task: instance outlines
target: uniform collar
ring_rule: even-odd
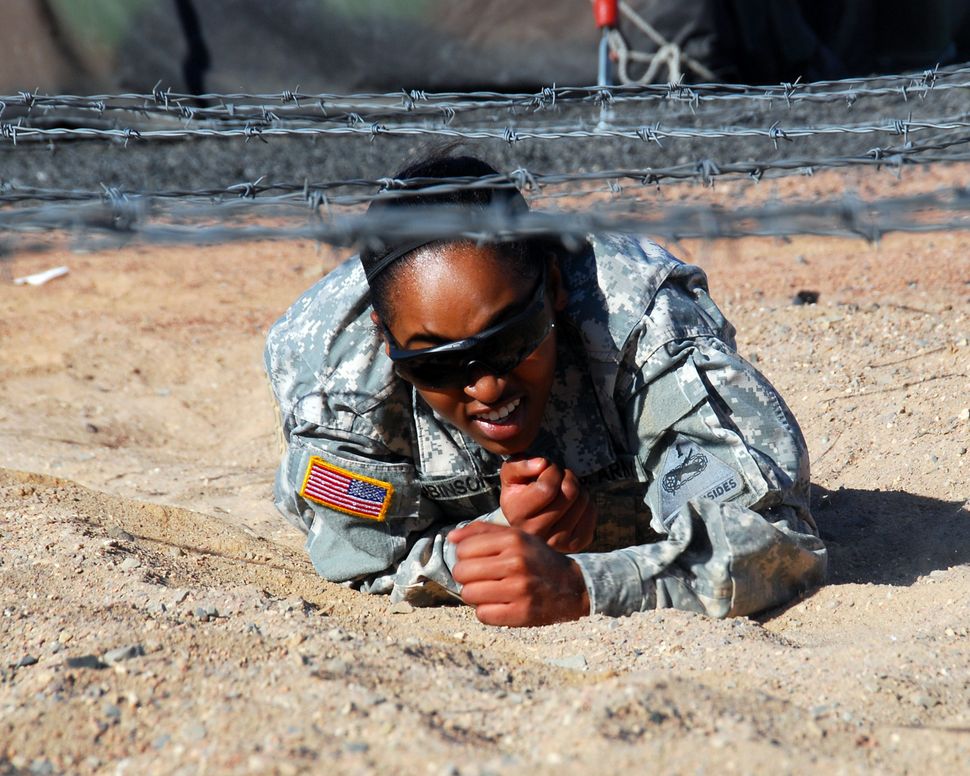
[[[586,363],[586,354],[573,327],[564,321],[564,325],[557,326],[557,357],[556,372],[539,435],[527,454],[545,457],[572,470],[581,477],[603,469],[616,461],[615,452]]]

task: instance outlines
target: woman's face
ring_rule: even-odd
[[[492,246],[479,246],[469,243],[451,243],[424,248],[394,285],[393,320],[384,322],[399,347],[410,350],[432,347],[471,337],[512,317],[528,305],[538,280],[530,282],[509,271]],[[554,328],[530,355],[506,375],[494,375],[474,365],[469,371],[465,385],[453,388],[431,388],[415,385],[422,397],[441,416],[491,452],[508,455],[525,451],[536,438],[554,377],[556,358],[556,333]],[[546,300],[550,314],[565,307],[566,297],[557,266],[548,268]]]

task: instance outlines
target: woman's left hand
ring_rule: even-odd
[[[448,540],[457,545],[458,562],[453,569],[454,579],[463,585],[462,596],[465,603],[475,606],[478,619],[487,625],[532,626],[577,619],[589,614],[589,598],[582,573],[574,561],[552,549],[541,539],[514,528],[481,522],[474,522],[449,533]]]

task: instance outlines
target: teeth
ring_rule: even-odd
[[[489,421],[494,422],[502,419],[514,412],[521,402],[521,398],[517,398],[508,404],[496,410],[481,414],[477,417],[483,418]]]

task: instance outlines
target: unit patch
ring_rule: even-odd
[[[721,502],[728,500],[742,490],[744,481],[738,473],[716,457],[682,436],[678,437],[666,453],[662,468],[660,486],[662,517],[666,524],[667,518],[690,499],[699,496]]]
[[[367,477],[336,466],[318,457],[311,456],[300,493],[303,498],[353,516],[383,521],[393,494],[393,486],[389,483]]]

